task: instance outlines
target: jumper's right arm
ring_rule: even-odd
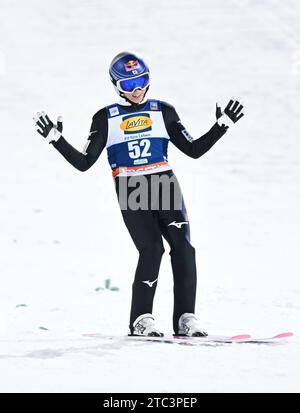
[[[107,136],[107,119],[105,110],[101,110],[94,116],[90,130],[89,136],[83,150],[81,152],[76,149],[69,143],[65,139],[62,135],[62,122],[60,118],[58,120],[57,125],[54,125],[49,118],[44,112],[38,114],[35,119],[38,133],[42,135],[47,141],[55,147],[72,166],[81,171],[86,171],[97,161],[106,144]]]

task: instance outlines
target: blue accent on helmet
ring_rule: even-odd
[[[122,52],[115,56],[110,65],[109,72],[112,83],[117,87],[117,82],[121,80],[129,79],[137,77],[135,80],[136,88],[143,88],[148,87],[144,80],[147,80],[149,86],[149,76],[148,79],[143,77],[139,78],[138,76],[146,73],[149,73],[149,69],[147,65],[144,60],[135,54],[128,52]],[[122,82],[122,89],[129,92],[133,91],[132,83],[128,82]],[[119,90],[119,92],[123,92]]]

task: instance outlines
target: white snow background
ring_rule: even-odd
[[[153,0],[149,1],[95,0],[0,0],[0,132],[1,136],[0,187],[0,392],[296,392],[300,391],[299,346],[300,297],[299,249],[300,147],[300,3],[295,0],[227,0]],[[198,284],[197,312],[204,328],[211,334],[231,334],[248,333],[254,336],[269,336],[286,330],[296,334],[287,345],[273,346],[242,344],[194,347],[156,343],[111,342],[83,337],[82,333],[97,332],[118,335],[127,333],[132,281],[138,256],[121,217],[105,152],[87,173],[78,172],[35,132],[33,117],[38,110],[46,110],[52,119],[64,115],[64,137],[79,150],[85,145],[93,113],[118,100],[108,76],[108,66],[114,55],[128,49],[142,54],[151,66],[152,80],[149,96],[175,105],[183,123],[195,138],[206,132],[215,121],[215,102],[225,104],[231,96],[239,97],[245,105],[245,117],[204,156],[197,160],[190,159],[170,145],[169,160],[181,184],[189,213],[193,244],[197,250]],[[159,326],[168,334],[172,333],[172,275],[167,244],[158,286],[154,312]],[[107,278],[119,291],[101,290]]]

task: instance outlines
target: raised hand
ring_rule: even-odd
[[[227,105],[224,111],[223,112],[221,108],[217,103],[216,106],[216,116],[218,124],[221,126],[229,127],[231,125],[235,123],[239,120],[244,116],[243,110],[243,106],[239,101],[232,99],[231,99]]]
[[[50,143],[59,139],[63,130],[63,126],[62,117],[58,117],[57,122],[57,126],[53,123],[45,112],[38,112],[36,116],[37,117],[32,118],[34,119],[37,132],[42,136]]]
[[[239,120],[244,116],[244,113],[242,113],[243,107],[243,106],[239,101],[235,100],[235,101],[231,99],[227,105],[224,111],[225,114],[235,123]]]

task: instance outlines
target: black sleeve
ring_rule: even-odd
[[[162,112],[167,131],[170,137],[172,143],[180,150],[187,155],[195,159],[200,157],[208,151],[224,134],[228,128],[224,126],[220,126],[216,122],[209,131],[198,139],[194,140],[182,124],[178,115],[174,107],[165,102],[161,102]]]
[[[108,130],[107,121],[106,108],[102,109],[94,115],[91,126],[89,136],[82,152],[78,151],[61,136],[57,141],[52,143],[55,148],[62,154],[67,161],[77,169],[81,171],[85,171],[89,169],[96,161],[99,157],[106,144],[107,140],[107,134]]]

